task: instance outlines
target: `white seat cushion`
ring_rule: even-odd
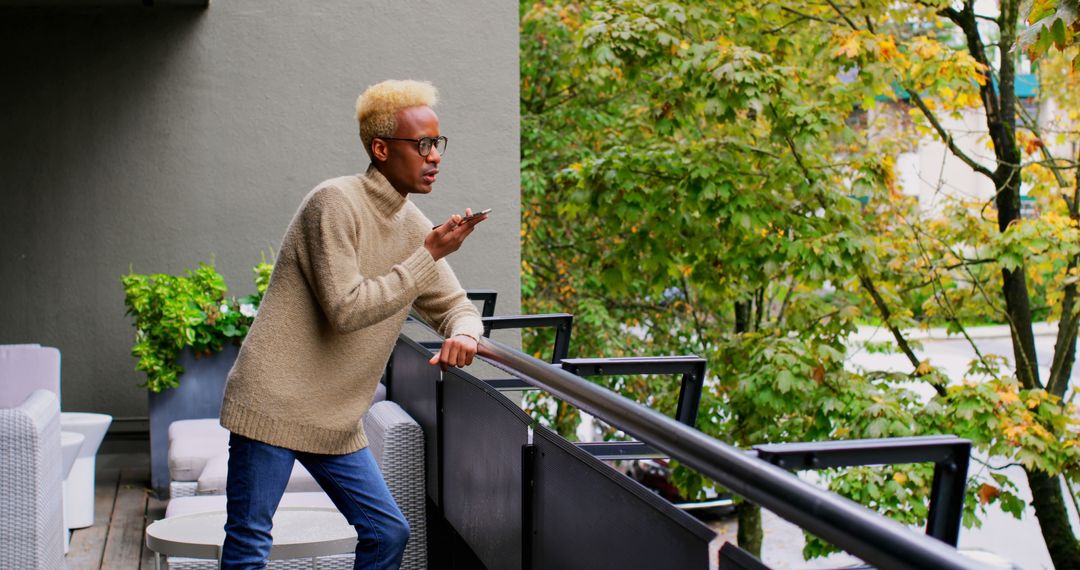
[[[225,428],[221,426],[219,418],[202,418],[198,419],[177,420],[171,423],[168,430],[168,439],[170,442],[178,438],[182,438],[192,436],[214,436],[221,437],[222,433],[227,438],[229,432]]]
[[[210,458],[198,479],[196,495],[223,495],[226,491],[226,487],[228,463],[228,453]],[[287,493],[312,492],[321,492],[321,488],[310,473],[298,462],[294,462],[293,469],[287,486],[285,490]]]
[[[209,459],[227,453],[230,434],[220,423],[219,418],[205,418],[174,421],[168,428],[168,454],[170,481],[198,481]],[[380,383],[377,387],[373,403],[384,401],[386,396],[386,386]]]
[[[218,424],[218,419],[181,420],[172,423],[169,428],[169,442],[168,453],[170,481],[194,481],[198,480],[210,458],[228,453],[229,432]]]
[[[226,495],[206,495],[204,496],[182,497],[170,500],[166,508],[165,518],[182,515],[225,510],[226,506]],[[321,492],[312,492],[284,493],[278,507],[323,507],[336,508],[327,494]]]

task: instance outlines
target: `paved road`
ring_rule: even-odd
[[[946,337],[942,331],[936,329],[925,333],[920,333],[913,339],[922,346],[914,350],[921,360],[928,360],[932,366],[943,370],[954,383],[965,377],[970,362],[976,358],[976,352],[965,338],[953,336]],[[854,367],[910,373],[913,367],[907,357],[900,353],[876,354],[854,347],[850,350],[848,364]],[[1006,327],[995,326],[972,329],[970,334],[983,355],[1000,355],[1012,363],[1012,347]],[[1036,350],[1041,378],[1045,380],[1049,375],[1049,365],[1052,359],[1055,329],[1044,326],[1037,327]],[[861,328],[854,338],[853,344],[869,341],[879,343],[893,340],[887,330],[878,328]],[[933,388],[915,385],[915,389],[929,398],[933,395]],[[1073,386],[1080,386],[1080,371],[1075,366],[1072,373]]]

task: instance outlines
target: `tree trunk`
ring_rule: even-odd
[[[760,506],[743,500],[736,508],[738,517],[737,540],[738,546],[760,559],[763,539],[762,519]]]
[[[577,429],[581,421],[581,416],[577,409],[573,406],[561,400],[557,400],[556,412],[554,420],[554,430],[570,442],[578,442]]]
[[[737,543],[743,549],[760,558],[763,535],[761,509],[758,505],[745,500],[737,504],[736,510],[738,518]],[[749,332],[751,328],[753,301],[737,301],[734,306],[735,318],[735,333],[740,334]],[[738,432],[745,433],[740,424]],[[736,419],[736,423],[741,423],[740,419]]]
[[[998,212],[998,230],[1003,233],[1020,218],[1021,153],[1016,140],[1015,62],[1012,50],[1016,33],[1016,23],[1018,16],[1018,3],[1014,0],[1001,3],[1001,42],[1002,56],[999,71],[999,88],[996,113],[987,108],[987,125],[993,143],[997,165],[993,177],[996,191],[995,202]],[[1002,269],[1002,289],[1011,330],[1017,377],[1025,388],[1042,387],[1038,374],[1029,292],[1027,288],[1024,265],[1012,270]]]
[[[1016,142],[1015,91],[1015,56],[1013,52],[1019,19],[1019,0],[1002,0],[999,4],[999,45],[1001,53],[997,90],[989,79],[979,87],[997,164],[991,176],[996,190],[995,201],[999,231],[1005,232],[1012,223],[1020,219],[1020,166],[1022,157]],[[1058,479],[1036,470],[1028,470],[1027,475],[1033,498],[1033,503],[1049,553],[1057,569],[1080,568],[1080,545],[1072,531]],[[1022,386],[1029,389],[1042,387],[1037,366],[1030,302],[1023,265],[1013,270],[1002,270],[1002,292],[1006,302],[1006,311],[1010,327],[1017,376]],[[965,0],[961,9],[948,5],[940,12],[964,30],[969,52],[976,61],[989,67],[989,62],[977,23],[973,0]],[[1066,381],[1054,382],[1054,372],[1059,373],[1065,368],[1060,358],[1069,356],[1058,354],[1049,386],[1064,393]],[[1067,338],[1074,330],[1066,330],[1058,340],[1056,349],[1075,350],[1075,338]],[[1068,324],[1070,315],[1065,313],[1061,321]]]
[[[1074,535],[1068,516],[1058,476],[1052,477],[1043,472],[1035,470],[1026,470],[1028,481],[1032,492],[1033,502],[1047,548],[1057,570],[1080,569],[1080,543]]]
[[[735,333],[741,333],[750,332],[752,320],[752,301],[737,301],[734,306],[735,320]]]
[[[1015,64],[1013,52],[1019,13],[1019,1],[1009,0],[1000,3],[1000,47],[1002,51],[997,110],[987,106],[987,121],[998,164],[993,177],[997,193],[995,201],[998,211],[998,231],[1005,232],[1009,225],[1020,218],[1020,164],[1022,156],[1016,143],[1015,98]],[[1072,530],[1058,478],[1036,470],[1026,470],[1035,509],[1047,547],[1056,569],[1080,568],[1080,545]],[[1041,387],[1037,365],[1029,297],[1023,265],[1014,271],[1004,270],[1002,287],[1011,330],[1017,378],[1025,388]],[[973,1],[964,5],[969,25],[974,21]],[[987,94],[988,81],[981,90]]]
[[[997,85],[989,78],[980,84],[980,96],[986,116],[986,124],[993,147],[996,165],[992,172],[977,164],[972,164],[973,168],[987,175],[993,180],[996,192],[994,199],[999,231],[1005,232],[1012,223],[1020,219],[1020,201],[1021,155],[1016,136],[1015,90],[1016,64],[1014,51],[1019,19],[1019,0],[1000,0],[999,5],[1000,14],[998,21],[1000,35],[998,45],[1001,51]],[[1015,270],[1002,270],[1002,290],[1006,303],[1006,311],[1011,330],[1017,376],[1025,388],[1042,387],[1038,376],[1030,304],[1023,265]],[[992,69],[979,28],[974,0],[965,0],[961,9],[948,5],[940,12],[963,30],[969,53],[980,64]],[[962,159],[966,156],[954,147],[949,148]],[[924,113],[933,116],[924,107]]]
[[[1006,310],[1010,326],[1017,377],[1024,388],[1029,389],[1042,387],[1038,372],[1029,295],[1023,266],[1014,271],[1002,269],[1002,290],[1006,303]]]

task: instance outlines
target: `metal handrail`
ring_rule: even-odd
[[[941,541],[914,532],[897,522],[879,515],[848,499],[813,486],[785,471],[624,397],[561,369],[488,338],[480,338],[477,354],[521,375],[526,381],[610,423],[709,477],[738,494],[867,562],[883,568],[905,568],[975,569],[981,567]]]

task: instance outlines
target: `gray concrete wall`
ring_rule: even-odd
[[[139,273],[178,272],[212,258],[237,296],[253,291],[251,269],[262,253],[275,250],[301,198],[322,179],[365,170],[368,162],[359,142],[353,111],[356,97],[365,86],[386,78],[430,79],[441,91],[440,126],[450,141],[434,193],[415,201],[435,221],[466,207],[493,208],[493,215],[450,260],[465,286],[499,290],[498,314],[515,314],[519,307],[518,6],[511,2],[360,1],[219,0],[206,9],[0,9],[0,343],[36,342],[61,348],[63,359],[63,405],[66,410],[105,412],[121,418],[146,415],[146,396],[130,350],[134,330],[124,310],[120,276],[132,268]]]

